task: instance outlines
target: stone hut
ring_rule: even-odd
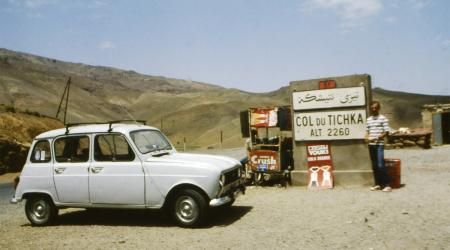
[[[433,131],[432,136],[432,144],[437,145],[450,144],[450,104],[427,104],[422,107],[422,119],[423,127],[429,129]]]

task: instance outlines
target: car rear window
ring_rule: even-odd
[[[41,140],[37,142],[36,142],[33,149],[30,160],[33,163],[43,163],[50,162],[51,158],[50,143],[46,140]]]

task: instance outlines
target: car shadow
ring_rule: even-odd
[[[113,226],[160,227],[178,227],[172,219],[170,214],[161,210],[139,210],[117,209],[80,209],[82,210],[71,211],[60,214],[53,226],[93,225]],[[200,228],[207,228],[217,226],[227,226],[239,220],[252,209],[252,207],[244,206],[234,206],[227,208],[217,208],[211,209],[209,220]],[[23,227],[30,226],[32,224],[24,224]]]
[[[94,225],[117,226],[157,226],[162,227],[173,226],[174,223],[170,220],[170,216],[162,211],[156,210],[109,209],[89,209],[85,210],[81,210],[68,212],[59,215],[55,224],[56,226],[75,225]]]
[[[230,206],[232,207],[216,208],[211,209],[209,223],[206,224],[207,227],[222,226],[226,226],[230,225],[239,220],[252,210],[254,208],[251,206]]]

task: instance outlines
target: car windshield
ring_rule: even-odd
[[[164,150],[168,150],[172,149],[172,147],[165,137],[160,131],[154,130],[138,130],[140,131],[135,131],[130,133],[130,135],[135,144],[140,152],[144,154],[149,153],[155,151]]]

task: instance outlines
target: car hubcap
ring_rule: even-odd
[[[38,202],[34,203],[32,210],[32,217],[37,221],[45,220],[48,214],[48,206],[45,202],[41,200],[42,201],[36,201]]]
[[[187,196],[182,196],[177,199],[175,208],[177,217],[182,221],[186,223],[192,222],[193,221],[197,218],[198,214],[198,208],[196,203],[191,197]]]

